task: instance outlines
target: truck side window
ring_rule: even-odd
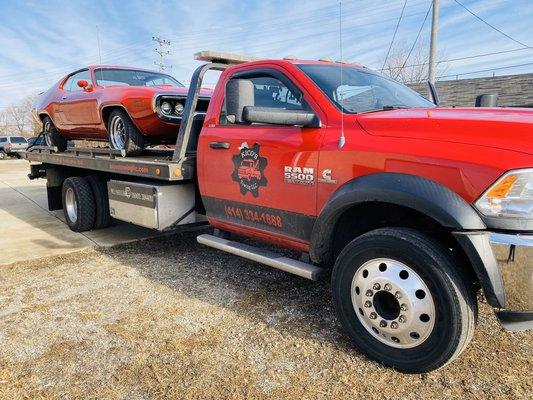
[[[309,108],[303,97],[303,94],[295,87],[290,88],[277,78],[265,74],[263,75],[256,75],[245,78],[253,82],[254,86],[254,106],[294,110],[303,110]],[[226,119],[226,103],[224,99],[219,120],[221,125],[233,125]]]

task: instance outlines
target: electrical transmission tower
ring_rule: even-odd
[[[158,44],[158,47],[154,50],[158,55],[159,53],[159,61],[154,61],[154,64],[158,66],[161,72],[168,68],[171,68],[171,66],[166,66],[164,62],[164,57],[168,55],[170,55],[170,51],[165,49],[166,46],[170,46],[171,42],[167,40],[159,37],[152,37],[152,40]]]

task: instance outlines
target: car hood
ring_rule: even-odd
[[[154,94],[159,93],[167,93],[183,95],[187,95],[190,88],[182,87],[174,87],[162,85],[163,86],[157,86],[145,87],[144,89],[148,90],[154,93]],[[200,91],[200,97],[211,97],[213,90],[208,88],[202,88]]]
[[[371,135],[422,139],[443,141],[485,146],[533,154],[533,110],[514,108],[422,108],[418,109],[403,109],[356,115],[361,126]]]

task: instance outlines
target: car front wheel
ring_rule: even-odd
[[[127,114],[124,110],[117,109],[111,112],[108,122],[108,130],[110,145],[112,149],[125,150],[127,156],[139,155],[142,152],[144,144],[144,138],[143,136],[132,122]]]
[[[460,272],[461,266],[450,255],[448,249],[417,231],[401,228],[386,228],[372,231],[357,238],[348,244],[337,258],[332,277],[332,292],[335,306],[339,320],[359,349],[371,358],[404,372],[427,372],[440,368],[455,359],[468,344],[473,334],[477,311],[477,304],[473,292]]]

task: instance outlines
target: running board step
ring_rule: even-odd
[[[197,237],[197,241],[202,244],[263,264],[297,275],[304,278],[316,281],[325,274],[325,270],[319,267],[280,255],[276,253],[238,242],[225,239],[208,234],[202,234]]]

